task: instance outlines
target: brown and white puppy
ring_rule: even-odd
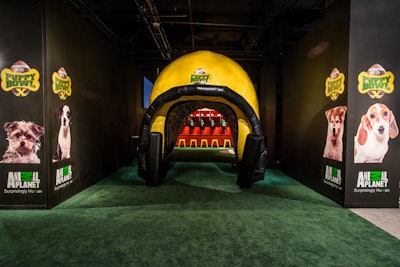
[[[71,141],[71,134],[70,127],[72,120],[72,113],[68,105],[62,105],[58,110],[58,117],[60,121],[60,125],[58,137],[58,143],[56,152],[53,158],[53,162],[59,161],[65,159],[69,159],[70,157]]]
[[[323,157],[328,158],[333,160],[342,161],[343,147],[343,141],[344,125],[345,115],[347,110],[347,106],[340,106],[327,110],[325,113],[328,122],[326,142]]]
[[[399,132],[395,118],[392,111],[385,105],[381,103],[377,103],[370,106],[366,114],[362,116],[360,124],[354,142],[354,163],[382,163],[384,157],[388,150],[388,144],[389,138],[393,139],[397,136]]]
[[[7,139],[9,143],[8,149],[6,151],[3,156],[3,160],[0,161],[2,163],[40,163],[40,160],[37,155],[37,152],[40,148],[40,137],[45,133],[45,128],[32,122],[18,121],[14,121],[12,122],[7,122],[4,124],[4,128],[7,133]]]

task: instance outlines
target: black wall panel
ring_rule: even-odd
[[[7,134],[4,128],[5,123],[15,121],[20,122],[24,121],[29,122],[33,122],[37,125],[46,128],[43,112],[44,103],[43,98],[44,93],[43,66],[42,55],[43,51],[42,40],[43,35],[42,20],[42,8],[41,1],[15,1],[7,0],[5,1],[0,1],[0,23],[1,27],[0,50],[0,70],[10,69],[17,62],[21,60],[27,64],[32,69],[37,69],[40,86],[36,87],[37,91],[26,91],[25,96],[17,96],[12,91],[6,91],[10,88],[5,83],[0,92],[0,160],[5,155],[9,145]],[[45,171],[46,155],[43,145],[46,134],[37,138],[43,144],[36,154],[40,160],[40,163],[29,164],[17,163],[0,163],[0,205],[10,205],[34,207],[44,207],[47,205],[46,200],[46,188],[47,184]],[[14,78],[10,78],[1,80],[6,83]],[[12,75],[12,71],[7,73]]]
[[[315,31],[311,33],[285,55],[283,74],[282,115],[282,169],[303,183],[347,207],[398,207],[400,166],[398,160],[400,141],[395,117],[400,117],[399,92],[395,81],[400,72],[400,53],[397,46],[400,18],[396,13],[400,8],[400,4],[395,1],[368,1],[354,0],[352,1],[336,1],[328,8],[324,20]],[[343,154],[341,160],[328,157],[324,152],[324,146],[328,143],[326,111],[336,107],[347,107],[344,118]],[[325,96],[325,82],[335,67],[344,77],[344,92],[335,100]],[[372,120],[378,121],[379,116],[379,135],[384,136],[384,129],[390,129],[391,135],[387,142],[370,141],[366,146],[355,146],[361,119],[369,140],[378,139],[371,129],[373,124]],[[384,159],[373,162],[366,162],[355,157],[355,153],[366,155],[371,158],[376,152],[387,149]],[[375,90],[368,94],[365,86],[373,86],[382,90]],[[379,111],[372,115],[366,111],[371,107],[377,109],[379,103]],[[371,74],[371,67],[381,69],[381,73]],[[389,124],[384,124],[385,119]]]
[[[54,194],[52,204],[56,204],[98,181],[126,163],[129,153],[129,136],[133,134],[132,129],[135,119],[135,114],[130,111],[135,99],[141,97],[141,79],[137,79],[138,70],[136,66],[129,64],[113,43],[91,25],[90,23],[59,1],[47,1],[46,10],[46,54],[47,70],[49,74],[55,72],[61,67],[65,68],[72,81],[72,95],[65,100],[61,100],[54,92],[47,95],[48,104],[46,107],[50,126],[52,130],[49,140],[49,146],[54,152],[57,145],[57,138],[60,121],[57,116],[57,109],[62,105],[67,104],[73,111],[71,160],[64,162],[51,163],[50,179],[54,185],[54,176],[61,167],[72,165],[72,175],[73,183],[66,188],[55,191],[52,185]],[[47,84],[52,84],[50,74],[47,78]]]
[[[349,16],[349,6],[348,1],[337,1],[329,7],[324,20],[315,31],[306,36],[299,45],[288,51],[284,56],[283,70],[282,103],[276,103],[282,105],[282,132],[276,134],[281,136],[281,157],[280,162],[283,170],[288,174],[314,189],[334,199],[339,202],[343,200],[343,190],[336,190],[323,183],[321,177],[324,171],[325,164],[336,164],[322,157],[323,155],[327,132],[327,120],[324,112],[336,106],[346,105],[347,99],[346,92],[340,95],[337,100],[333,101],[325,95],[325,82],[334,67],[347,77],[348,68]],[[342,161],[338,165],[343,166]]]
[[[400,51],[398,47],[400,32],[400,18],[398,14],[400,7],[400,2],[388,0],[377,0],[373,1],[351,0],[351,9],[349,55],[348,103],[351,112],[348,118],[348,128],[347,135],[348,143],[346,168],[346,194],[345,205],[350,207],[355,206],[367,207],[371,206],[382,207],[398,207],[400,166],[399,162],[400,148],[400,137],[390,138],[388,142],[388,150],[381,163],[354,163],[353,149],[354,145],[354,138],[357,132],[361,117],[366,114],[369,107],[377,103],[385,104],[392,112],[398,124],[400,120],[400,96],[398,80],[400,76]],[[392,72],[394,76],[394,89],[392,93],[388,93],[379,98],[372,98],[366,94],[361,94],[358,90],[358,74],[367,71],[373,64],[379,64],[388,72]],[[360,174],[376,171],[387,176],[387,185],[383,188],[356,186]]]
[[[10,91],[0,90],[0,126],[9,121],[32,121],[44,127],[45,133],[40,137],[41,145],[37,152],[41,163],[0,163],[0,207],[52,207],[100,180],[128,162],[130,154],[129,137],[135,134],[136,117],[141,118],[142,109],[137,106],[137,99],[141,99],[141,77],[138,67],[128,62],[116,46],[66,2],[62,1],[0,1],[0,22],[10,27],[2,27],[2,38],[0,38],[0,70],[9,69],[17,60],[22,60],[40,75],[40,89],[23,97],[18,97]],[[67,132],[62,126],[64,121],[59,116],[59,107],[68,106],[71,123],[69,128],[70,140],[63,137],[61,142],[58,136]],[[7,135],[5,131],[1,131],[0,144],[0,153],[5,153],[8,147]],[[23,186],[35,186],[40,179],[40,188],[25,192]],[[67,157],[59,158],[58,148],[60,141]],[[18,182],[14,189],[10,180],[13,174]],[[56,80],[63,93],[54,92]]]

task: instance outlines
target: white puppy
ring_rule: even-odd
[[[53,158],[53,162],[59,161],[65,159],[70,159],[71,138],[70,125],[72,121],[72,113],[68,105],[62,105],[58,110],[58,116],[60,120],[60,127],[58,137],[58,141],[57,150]]]
[[[354,163],[382,163],[384,157],[388,150],[388,144],[389,138],[393,139],[397,136],[399,132],[395,118],[391,110],[386,105],[379,103],[373,104],[375,105],[370,106],[366,114],[362,116],[360,124],[354,142]]]

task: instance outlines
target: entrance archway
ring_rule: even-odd
[[[246,72],[234,61],[222,55],[207,51],[199,51],[184,56],[176,60],[166,67],[160,75],[154,85],[151,97],[151,103],[143,119],[138,148],[139,176],[145,179],[147,185],[159,185],[167,169],[168,159],[173,149],[185,118],[195,109],[203,107],[215,108],[226,114],[230,124],[233,128],[233,133],[235,140],[235,150],[239,167],[237,184],[242,187],[250,187],[253,181],[263,178],[266,158],[266,149],[258,115],[258,103],[254,88]]]

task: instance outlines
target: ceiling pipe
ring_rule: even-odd
[[[143,19],[154,41],[162,56],[166,60],[171,60],[171,49],[167,37],[160,21],[157,9],[152,0],[146,0],[145,3],[141,4],[136,0],[135,1],[141,16]]]
[[[193,24],[190,24],[191,35],[192,49],[194,52],[195,48],[194,35]],[[190,22],[192,23],[193,21],[192,13],[192,9],[191,0],[188,0],[189,17]]]
[[[152,32],[154,37],[159,37],[161,40],[161,52],[164,59],[171,60],[171,50],[167,37],[163,28],[160,22],[160,20],[157,9],[152,0],[145,0],[148,5],[150,9],[151,13],[153,17],[153,22],[151,23],[153,27],[156,31],[155,33]]]
[[[264,29],[268,28],[267,26],[259,25],[251,25],[235,24],[217,23],[198,22],[194,22],[192,21],[188,22],[174,21],[163,21],[164,24],[173,24],[190,25],[205,26],[224,27],[243,28],[257,28]]]

